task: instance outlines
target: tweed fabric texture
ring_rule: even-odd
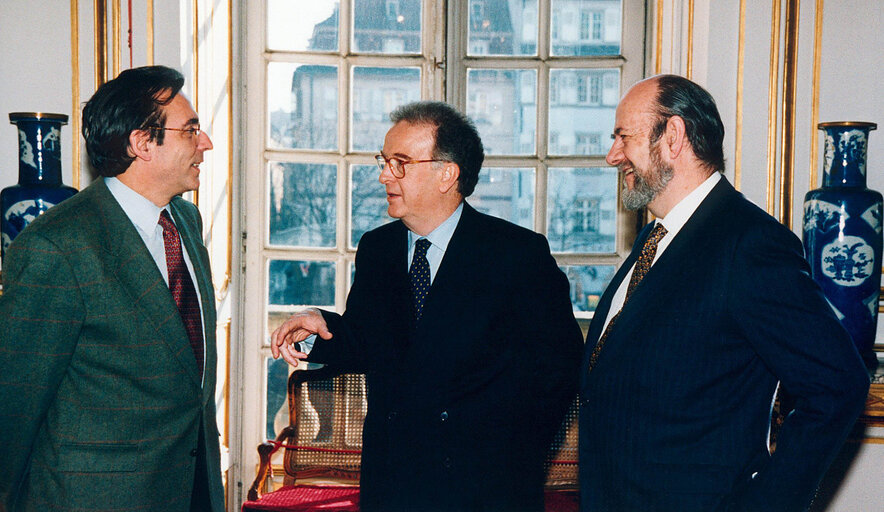
[[[208,254],[200,239],[201,223],[197,207],[177,196],[168,205],[193,266],[204,312],[205,372],[201,379],[180,315],[166,283],[137,230],[101,179],[38,217],[13,243],[3,263],[4,292],[0,299],[0,397],[0,431],[5,436],[0,448],[0,509],[11,511],[89,511],[108,510],[190,512],[196,458],[205,457],[212,503],[206,510],[225,511],[214,400],[216,375],[215,314]],[[198,443],[201,429],[206,443]]]
[[[162,210],[158,223],[163,229],[163,236],[170,290],[180,313],[196,360],[198,372],[202,373],[204,361],[202,323],[198,297],[195,288],[184,260],[179,233],[167,210]]]
[[[413,307],[415,320],[420,320],[425,300],[431,284],[431,280],[430,269],[426,254],[432,242],[425,238],[420,238],[416,243],[411,266],[409,270],[409,276],[411,284]]]
[[[631,294],[642,280],[649,270],[654,260],[659,242],[668,232],[662,224],[657,223],[642,247],[641,253],[635,264],[627,289],[624,306],[629,299]],[[611,319],[595,347],[590,357],[589,367],[588,371],[592,371],[598,359],[601,350],[604,345],[611,330],[622,310],[622,306],[620,310]]]

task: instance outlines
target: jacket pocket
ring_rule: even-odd
[[[88,473],[107,472],[133,472],[137,469],[140,443],[71,443],[60,447],[58,466],[58,470],[62,472],[84,472]]]

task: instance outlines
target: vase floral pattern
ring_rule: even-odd
[[[819,284],[835,313],[848,331],[870,371],[877,367],[877,360],[874,350],[880,290],[882,255],[882,195],[866,187],[867,140],[870,131],[876,128],[876,124],[859,122],[820,123],[819,128],[825,131],[824,171],[822,188],[809,191],[805,197],[803,231],[805,252],[814,279]]]
[[[61,126],[67,122],[68,116],[61,114],[35,113],[9,113],[10,122],[17,126],[19,145],[19,184],[3,189],[0,193],[0,255],[3,255],[16,236],[35,218],[56,204],[76,193],[76,189],[63,185],[61,177],[61,153],[60,134]]]

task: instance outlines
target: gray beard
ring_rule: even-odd
[[[643,178],[634,168],[633,174],[634,182],[632,190],[629,190],[624,179],[621,199],[624,207],[629,210],[637,210],[646,206],[660,193],[664,190],[673,177],[674,172],[672,167],[665,164],[661,160],[657,146],[651,148],[650,169],[647,179]]]

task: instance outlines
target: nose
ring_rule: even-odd
[[[198,149],[203,151],[207,151],[213,149],[213,144],[208,134],[204,131],[200,133],[198,140]]]
[[[380,173],[378,179],[380,183],[385,185],[395,180],[395,178],[392,173],[390,163],[386,163]]]
[[[621,163],[624,159],[622,144],[622,139],[616,136],[610,149],[606,156],[606,162],[611,166],[616,166]]]

